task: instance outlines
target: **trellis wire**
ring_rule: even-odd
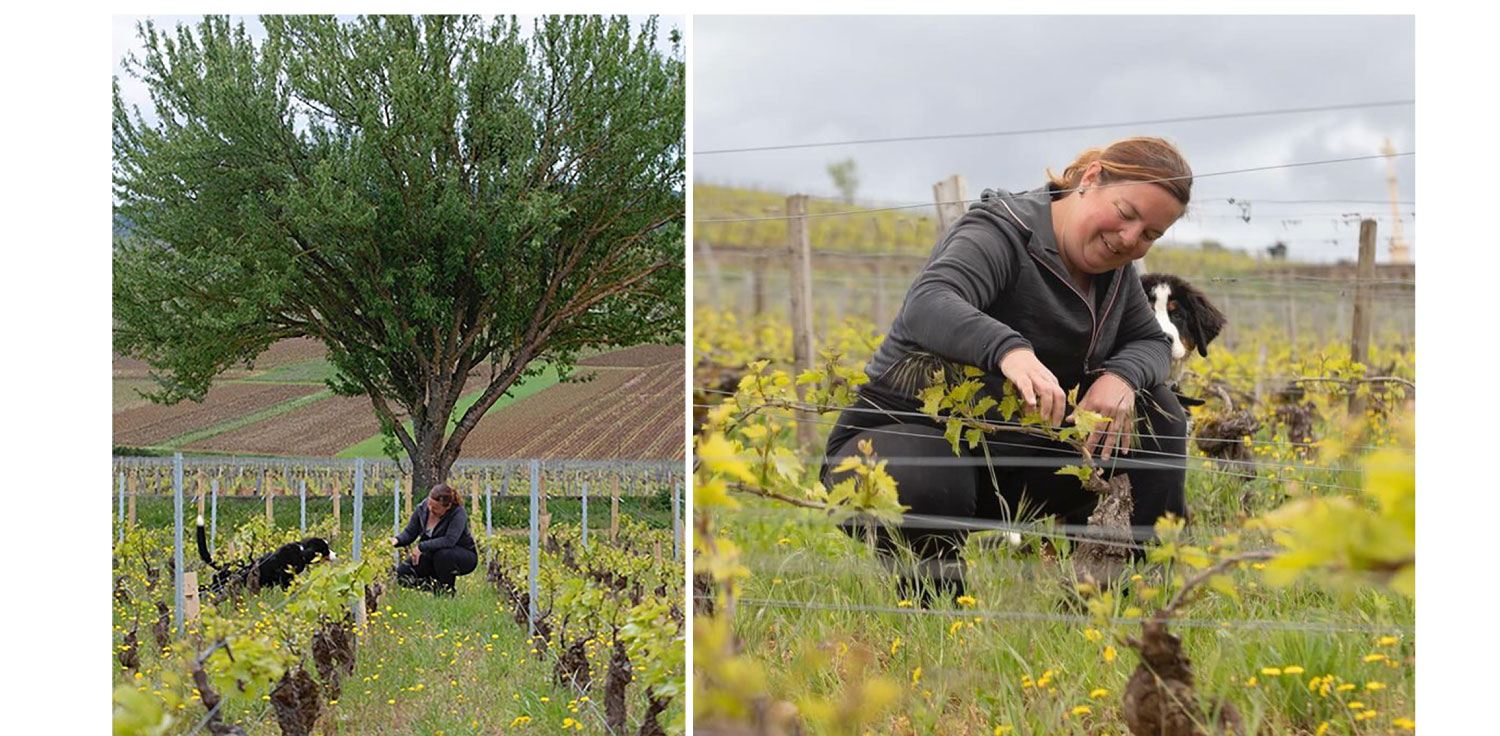
[[[1141,619],[1114,616],[1101,618],[1087,615],[1046,613],[989,609],[942,610],[914,607],[897,607],[826,603],[814,601],[793,601],[765,598],[736,597],[736,604],[760,607],[830,611],[850,613],[867,613],[966,618],[980,618],[1050,623],[1093,624],[1102,620],[1117,625],[1132,625],[1141,623]],[[1415,633],[1415,626],[1395,624],[1384,626],[1353,624],[1305,623],[1291,622],[1274,619],[1222,619],[1172,618],[1172,625],[1190,628],[1230,628],[1256,630],[1298,631],[1320,633],[1362,633],[1373,634],[1395,631],[1407,634]],[[713,596],[695,595],[694,600],[711,599]]]
[[[1263,166],[1194,174],[1190,175],[1136,180],[1113,184],[1101,184],[1089,188],[1099,189],[1143,183],[1162,183],[1186,179],[1198,179],[1255,172],[1398,157],[1415,156],[1415,151],[1389,155],[1381,154]],[[941,202],[932,202],[821,213],[806,213],[798,215],[783,215],[737,218],[694,219],[694,225],[700,225],[741,222],[782,221],[793,219],[814,219],[831,217],[864,215],[874,212],[924,208],[947,204],[967,204],[972,200],[954,200]],[[1070,193],[1082,187],[1055,189],[1053,193]]]
[[[1077,131],[1119,127],[1136,127],[1183,122],[1193,122],[1353,109],[1414,105],[1415,99],[1333,105],[1187,116],[1109,123],[1098,123],[971,133],[956,133],[893,137],[747,147],[694,151],[694,155],[711,155],[778,150],[790,150],[837,146],[993,137],[1003,137]]]
[[[932,420],[933,416],[921,412],[892,409],[870,408],[851,405],[836,408],[843,411],[927,420]],[[821,405],[792,401],[784,401],[777,404],[778,408],[818,413],[829,408]],[[1257,445],[1315,448],[1320,444],[1316,442],[1285,441],[1258,441]],[[703,386],[693,386],[695,392],[732,397],[737,392]],[[1336,381],[1344,380],[1333,376],[1319,377],[1297,376],[1287,376],[1285,380]],[[989,424],[1012,428],[1022,428],[1026,426],[1017,421],[1003,420],[986,420]],[[1180,435],[1153,433],[1156,438],[1194,440],[1194,435]],[[1403,383],[1405,379],[1394,377],[1379,377],[1375,379],[1363,379],[1359,382],[1385,381]],[[713,409],[715,404],[694,403],[693,408]],[[1355,449],[1385,449],[1380,446],[1349,446]],[[1278,380],[1283,377],[1262,376],[1260,380]],[[1108,435],[1116,433],[1107,429],[1098,429],[1099,433]]]

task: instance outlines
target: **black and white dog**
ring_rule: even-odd
[[[337,559],[325,539],[314,537],[284,545],[258,559],[220,565],[212,560],[208,548],[203,517],[197,519],[196,538],[200,557],[205,564],[217,571],[210,582],[199,586],[203,593],[219,595],[234,586],[245,585],[254,591],[274,584],[286,590],[294,577],[316,561]]]
[[[1183,279],[1169,274],[1149,273],[1140,277],[1149,305],[1162,328],[1172,341],[1170,380],[1174,384],[1181,379],[1188,354],[1194,350],[1206,358],[1208,345],[1216,338],[1227,322],[1223,313],[1200,291]]]

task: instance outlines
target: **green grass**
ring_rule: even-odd
[[[283,402],[206,427],[166,439],[144,449],[176,449],[194,443],[305,407],[332,396],[332,391],[326,389],[305,396]]]
[[[258,382],[297,384],[315,384],[322,385],[336,374],[336,368],[324,358],[318,358],[305,361],[277,366],[261,374],[243,380]]]
[[[388,588],[379,611],[369,616],[367,629],[359,633],[354,674],[345,679],[337,704],[326,705],[315,733],[390,735],[433,734],[556,733],[570,719],[581,724],[580,733],[603,734],[603,684],[609,651],[602,647],[591,659],[596,680],[587,696],[555,681],[553,655],[534,652],[523,626],[516,623],[509,603],[486,579],[486,549],[475,572],[457,579],[457,595],[450,599],[393,587],[387,573],[394,554],[381,546],[390,524],[388,504],[366,504],[366,555],[370,554]],[[167,734],[187,735],[204,715],[202,704],[186,698],[192,689],[181,654],[161,656],[150,631],[155,614],[140,620],[140,677],[114,663],[111,685],[132,684],[147,693],[175,692],[185,703]],[[255,736],[281,733],[267,701],[227,691],[222,711],[226,721]],[[130,610],[154,610],[140,574],[140,560],[115,558],[116,572],[127,575],[131,601],[114,605],[113,642],[117,648],[136,623]],[[138,522],[149,534],[159,574],[170,557],[171,499],[142,498],[137,508]],[[270,610],[285,600],[283,591],[269,588],[254,595],[245,593],[218,604],[229,617],[247,621],[256,610]],[[220,545],[234,527],[264,512],[261,498],[221,498]],[[278,498],[275,539],[286,539],[297,524],[296,499]],[[636,733],[647,702],[639,683],[627,688],[628,733]],[[621,513],[650,522],[652,498],[621,499]],[[331,540],[338,557],[347,559],[351,552],[348,519],[352,504],[345,498],[343,533]],[[331,501],[309,499],[309,525],[325,520]],[[565,515],[561,498],[550,502],[556,526]],[[591,528],[608,527],[607,505],[598,518],[591,514]],[[207,574],[189,548],[187,569]],[[667,717],[681,717],[683,702],[677,698]],[[153,597],[170,599],[170,582]],[[189,503],[184,515],[190,520],[196,511]],[[525,569],[511,571],[517,579],[525,579]],[[507,510],[507,520],[519,516]]]
[[[972,607],[944,599],[923,615],[897,599],[895,579],[865,548],[812,513],[750,501],[751,513],[724,519],[750,570],[734,622],[743,647],[765,671],[771,697],[797,702],[805,698],[840,700],[863,683],[880,677],[898,685],[901,694],[868,729],[876,733],[988,735],[1007,725],[1011,734],[1123,734],[1121,696],[1138,660],[1116,637],[1139,636],[1138,625],[1094,620],[1074,605],[1057,562],[1031,549],[971,543],[965,552]],[[1372,583],[1355,590],[1333,590],[1311,582],[1277,590],[1248,569],[1235,576],[1240,600],[1213,593],[1189,607],[1171,631],[1181,637],[1194,668],[1199,694],[1228,698],[1243,714],[1250,733],[1312,734],[1327,720],[1331,733],[1391,733],[1394,719],[1414,717],[1414,638],[1404,633],[1396,644],[1381,645],[1378,637],[1415,626],[1414,604]],[[1134,571],[1143,577],[1117,593],[1114,615],[1123,616],[1131,606],[1150,612],[1162,604],[1148,589],[1162,586],[1164,570],[1144,563]],[[1230,504],[1223,483],[1190,482],[1190,505]],[[1354,688],[1323,695],[1309,688],[1309,681],[1329,674]],[[1378,630],[1337,632],[1277,629],[1282,623]],[[1304,671],[1268,676],[1262,669],[1289,667]],[[1372,709],[1379,715],[1361,722],[1353,716]]]
[[[540,374],[513,385],[506,395],[502,395],[486,413],[492,412],[528,397],[556,384],[559,380],[557,369],[549,364]],[[334,457],[343,458],[386,458],[384,449],[385,439],[383,434],[377,434],[337,453]],[[480,390],[467,394],[460,398],[450,418],[449,431],[453,429],[468,408],[478,401],[484,391]],[[408,420],[404,425],[408,432],[412,432],[412,423]]]
[[[337,705],[326,707],[316,733],[334,733],[328,723],[337,723],[337,733],[400,736],[411,734],[556,733],[569,718],[583,723],[582,733],[604,733],[602,685],[593,689],[594,704],[578,701],[579,694],[555,683],[551,655],[534,656],[522,626],[518,626],[497,592],[485,581],[482,569],[459,579],[455,598],[442,598],[403,589],[388,591],[359,640],[355,671],[345,681]],[[222,710],[227,722],[239,724],[251,735],[281,733],[269,703],[230,693]],[[142,680],[136,681],[116,665],[113,684],[137,681],[147,693],[165,672],[146,626],[142,626]],[[626,691],[633,734],[644,709],[645,698],[637,685]],[[186,733],[203,715],[201,705],[189,704],[174,734]],[[272,607],[284,594],[270,589],[253,598],[254,603]],[[116,619],[117,639],[130,625]],[[513,730],[513,721],[527,715],[531,721]]]

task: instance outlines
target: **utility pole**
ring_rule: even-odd
[[[1396,174],[1394,163],[1394,157],[1397,152],[1394,148],[1389,138],[1385,138],[1381,152],[1386,156],[1389,190],[1392,212],[1392,233],[1389,254],[1390,262],[1396,264],[1410,264],[1410,258],[1409,247],[1404,239],[1402,223],[1398,209],[1398,192]]]

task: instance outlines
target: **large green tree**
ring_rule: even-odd
[[[130,231],[114,242],[114,347],[118,353],[148,360],[159,376],[158,402],[200,399],[218,373],[253,360],[276,340],[304,335],[322,341],[338,374],[330,383],[339,394],[368,396],[383,427],[409,456],[418,488],[443,480],[480,417],[518,380],[554,363],[567,371],[580,350],[682,338],[684,295],[684,62],[675,30],[670,53],[659,51],[655,19],[635,27],[625,17],[546,17],[525,33],[513,19],[268,16],[263,40],[221,16],[165,33],[147,22],[138,29],[145,51],[127,60],[127,73],[145,82],[154,109],[143,113],[114,94],[113,137],[115,213]],[[454,408],[472,380],[483,385],[480,400],[456,418]]]

